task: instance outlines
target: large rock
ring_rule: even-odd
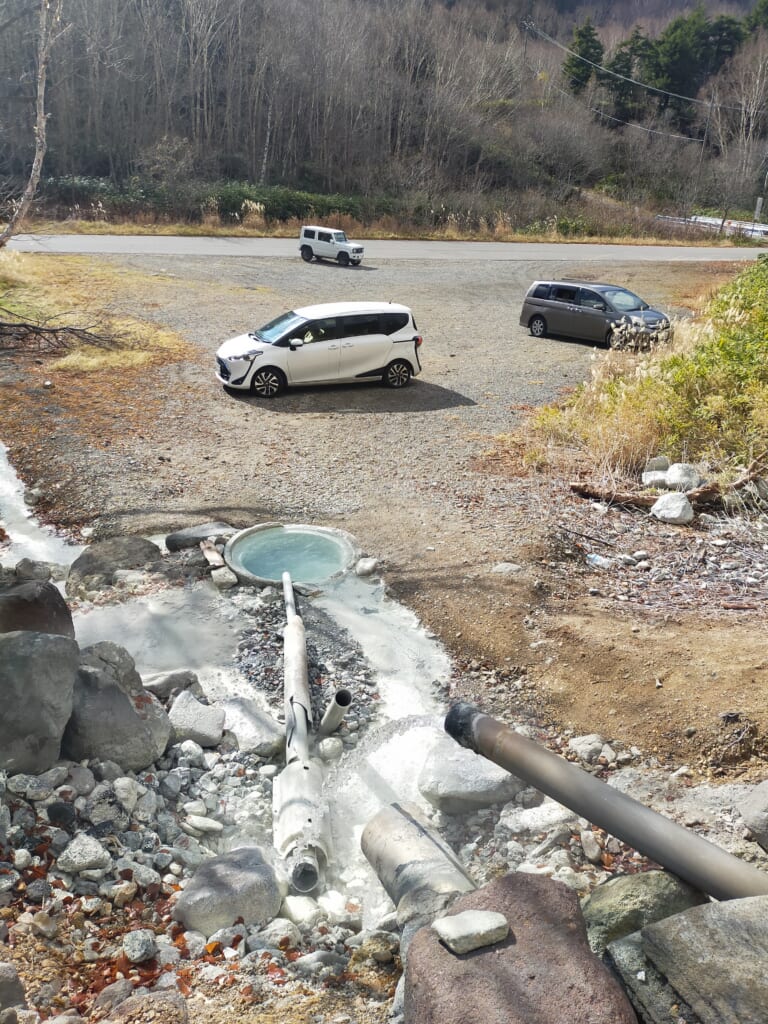
[[[463,895],[451,906],[451,914],[473,909],[501,912],[512,927],[506,940],[462,956],[453,955],[441,942],[432,927],[419,929],[408,948],[405,977],[404,1004],[405,1020],[426,1024],[558,1024],[568,1021],[596,1024],[637,1024],[635,1015],[617,980],[590,950],[576,894],[564,884],[541,877],[517,872],[496,880],[480,890]]]
[[[756,896],[700,906],[646,927],[641,930],[644,952],[698,1016],[702,1024],[765,1024],[768,1004],[768,896]]]
[[[675,1021],[692,1021],[695,1016],[664,976],[659,973],[645,955],[640,931],[610,943],[607,951],[611,968],[619,977],[641,1021],[645,1024],[671,1024]]]
[[[162,556],[160,549],[156,544],[141,537],[129,536],[112,538],[92,544],[72,564],[66,582],[67,595],[73,597],[91,593],[113,585],[115,572],[119,570],[135,569],[158,562]]]
[[[685,494],[676,492],[662,495],[654,504],[650,510],[651,515],[663,522],[675,525],[687,525],[694,519],[694,510]]]
[[[596,887],[582,904],[590,945],[596,953],[602,954],[608,944],[641,929],[645,926],[698,905],[707,903],[708,899],[704,894],[668,872],[657,870],[632,875],[618,876]]]
[[[213,747],[218,745],[222,739],[225,717],[224,708],[204,704],[197,700],[188,690],[184,690],[174,700],[169,712],[169,717],[173,733],[173,743],[180,743],[191,739],[202,747]]]
[[[0,587],[0,633],[19,631],[23,630],[64,636],[75,639],[75,631],[72,617],[69,607],[56,586],[46,580],[33,580]]]
[[[203,862],[179,896],[172,915],[187,928],[209,936],[219,929],[231,926],[238,918],[242,918],[246,929],[262,927],[275,918],[281,906],[282,898],[274,871],[258,847],[242,847]]]
[[[234,735],[240,751],[254,753],[260,756],[270,758],[281,751],[285,743],[285,728],[276,722],[268,713],[264,711],[250,698],[236,697],[224,701],[221,706],[225,712],[224,729]]]
[[[113,761],[126,770],[139,771],[154,762],[165,752],[171,732],[170,719],[155,697],[144,689],[132,658],[125,649],[109,642],[102,642],[84,650],[75,684],[72,714],[64,735],[62,746],[62,755],[74,761],[97,758]]]
[[[737,802],[737,808],[757,841],[764,850],[768,851],[768,779],[750,790],[746,796]]]
[[[421,793],[436,809],[448,814],[461,814],[500,803],[509,803],[527,784],[473,751],[460,747],[450,737],[440,733],[418,777],[418,786]]]
[[[37,774],[47,771],[59,758],[62,739],[73,705],[73,694],[80,654],[77,644],[67,637],[23,631],[0,634],[0,698],[3,704],[0,719],[0,770],[6,769],[10,774],[22,773]]]
[[[235,528],[228,524],[220,522],[209,522],[178,530],[168,535],[165,540],[168,551],[175,551],[198,546],[200,542],[210,538],[219,543],[224,542],[237,532]]]

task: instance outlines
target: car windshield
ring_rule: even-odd
[[[269,344],[274,344],[284,336],[292,331],[297,327],[306,322],[306,318],[300,316],[296,313],[292,311],[287,313],[282,314],[254,332],[253,335],[263,342]]]
[[[347,238],[344,231],[334,231],[333,234],[334,240],[338,243],[342,243],[347,242]]]
[[[612,304],[615,309],[625,312],[649,309],[648,305],[636,295],[625,289],[616,288],[603,290],[604,297]]]

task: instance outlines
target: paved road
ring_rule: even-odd
[[[460,259],[509,262],[572,261],[585,262],[684,262],[751,261],[766,250],[756,248],[640,245],[603,245],[584,243],[523,243],[366,240],[366,260],[454,261]],[[176,256],[298,258],[298,245],[295,239],[180,236],[44,235],[20,235],[11,240],[8,247],[19,251],[59,253]]]

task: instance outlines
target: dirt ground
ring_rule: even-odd
[[[97,536],[167,530],[216,518],[241,526],[264,520],[314,522],[343,527],[380,561],[390,588],[445,642],[461,667],[453,693],[508,719],[530,714],[560,730],[591,731],[712,779],[768,775],[768,658],[765,602],[732,600],[712,580],[708,590],[690,573],[668,593],[626,589],[615,571],[596,575],[583,560],[607,535],[651,552],[654,563],[682,564],[697,545],[709,543],[709,527],[662,528],[645,514],[602,509],[574,496],[558,475],[527,474],[493,455],[495,436],[514,427],[532,406],[555,400],[588,376],[594,352],[585,345],[532,339],[516,324],[522,296],[529,280],[546,275],[618,280],[661,307],[688,316],[714,288],[737,272],[736,264],[533,265],[488,263],[384,265],[353,270],[282,260],[108,257],[98,262],[99,280],[112,275],[102,304],[172,328],[189,343],[184,361],[138,370],[80,375],[51,372],[48,357],[0,356],[1,438],[24,482],[41,486],[41,516],[71,530],[92,526]],[[391,393],[376,385],[300,389],[272,402],[225,394],[213,377],[213,352],[223,339],[264,321],[280,310],[312,301],[384,296],[411,304],[424,335],[424,373],[404,392]],[[80,260],[82,277],[96,273],[96,262]],[[761,557],[759,539],[749,539],[752,562]],[[493,569],[504,561],[520,567],[506,574]]]

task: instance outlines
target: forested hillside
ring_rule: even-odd
[[[581,4],[566,0],[127,0],[64,0],[60,35],[52,48],[46,99],[48,142],[43,192],[65,204],[129,195],[134,206],[162,192],[174,215],[201,214],[200,183],[234,182],[367,198],[384,210],[387,198],[415,209],[484,210],[487,217],[503,207],[520,228],[545,218],[555,199],[563,210],[586,190],[654,211],[750,210],[765,184],[768,93],[768,1],[697,6],[660,0]],[[33,156],[37,9],[41,0],[0,0],[0,183],[6,198],[19,192]]]

